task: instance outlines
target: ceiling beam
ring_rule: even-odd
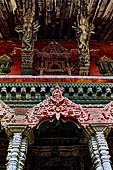
[[[113,10],[111,10],[111,13],[110,12],[109,16],[107,20],[106,18],[105,23],[103,20],[103,25],[101,26],[103,26],[101,30],[100,29],[99,38],[100,39],[102,40],[104,38],[107,31],[112,22],[112,20],[109,20],[109,19],[112,15],[113,14]]]
[[[62,36],[62,34],[64,23],[65,13],[66,1],[67,0],[62,0],[62,5],[60,15],[60,25],[59,34],[59,38],[63,37]]]
[[[55,32],[56,18],[56,0],[53,0],[53,5],[52,18],[52,37],[55,37]]]
[[[44,33],[44,38],[46,38],[47,34],[47,9],[46,11],[47,7],[47,3],[46,0],[43,0],[43,16],[44,22],[43,23],[44,29],[43,27]]]
[[[70,36],[70,34],[72,29],[73,19],[73,14],[75,5],[74,4],[72,0],[71,4],[69,16],[68,21],[68,25],[67,38],[71,37]]]
[[[112,24],[109,24],[109,27],[104,38],[104,40],[108,40],[112,34],[113,32],[113,21],[109,22]]]

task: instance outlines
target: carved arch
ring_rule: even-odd
[[[26,113],[26,117],[24,118],[28,121],[27,122],[31,128],[36,128],[43,122],[47,120],[52,121],[55,119],[60,120],[58,119],[65,121],[69,121],[69,120],[75,123],[80,125],[81,126],[88,123],[90,119],[90,115],[88,111],[83,109],[82,107],[74,103],[66,97],[62,96],[62,92],[59,86],[57,84],[52,93],[52,96],[49,97],[42,102],[35,106]]]
[[[14,122],[15,118],[15,112],[7,105],[2,101],[0,101],[0,119],[1,127],[6,128],[6,127],[9,123]]]

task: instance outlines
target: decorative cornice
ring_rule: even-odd
[[[12,107],[17,106],[17,107],[21,106],[28,107],[32,107],[37,104],[39,103],[49,96],[50,96],[51,92],[51,90],[55,85],[57,83],[53,82],[0,82],[1,89],[0,92],[0,100],[2,100],[7,104]],[[62,90],[63,91],[63,95],[67,97],[74,102],[78,104],[84,105],[90,107],[94,106],[99,107],[97,106],[101,107],[100,104],[101,102],[102,107],[106,104],[107,104],[113,100],[112,92],[113,84],[111,83],[96,83],[70,82],[60,82],[58,83]],[[26,94],[26,90],[27,88],[27,92]]]

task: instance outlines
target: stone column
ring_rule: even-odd
[[[19,161],[18,166],[18,170],[23,170],[24,165],[26,158],[27,151],[28,147],[28,142],[27,137],[24,137],[22,140],[21,144],[20,153]]]
[[[96,131],[96,138],[99,152],[103,167],[103,170],[112,170],[111,163],[110,162],[110,158],[108,145],[104,135],[104,132],[102,131]]]
[[[27,153],[28,143],[31,144],[33,142],[33,138],[31,129],[29,128],[25,125],[22,126],[18,125],[9,125],[7,129],[8,129],[6,133],[7,133],[8,136],[10,136],[8,151],[8,154],[6,160],[7,160],[6,169],[7,170],[22,170],[24,169],[24,165]]]
[[[6,168],[8,170],[18,170],[18,163],[20,154],[20,150],[22,137],[22,133],[14,133],[13,138],[14,139],[10,139],[8,151],[7,161],[8,161]]]
[[[102,163],[101,161],[99,152],[96,139],[94,138],[96,137],[91,137],[91,139],[89,141],[89,149],[93,164],[93,165],[95,169],[96,170],[103,170]]]

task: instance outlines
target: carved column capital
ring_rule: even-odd
[[[90,136],[94,136],[97,134],[95,133],[103,132],[105,136],[108,136],[109,132],[110,134],[111,128],[109,125],[110,124],[100,123],[93,123],[95,124],[91,124],[87,126],[86,125],[85,132],[86,130],[86,134],[90,140]]]
[[[6,130],[6,132],[9,138],[9,143],[7,159],[7,170],[23,170],[24,168],[24,164],[26,157],[27,152],[28,144],[32,144],[33,142],[33,135],[32,131],[27,125],[13,124],[9,124]]]
[[[14,133],[15,134],[18,133],[22,134],[22,137],[27,137],[28,143],[28,144],[32,144],[34,140],[33,137],[33,133],[32,129],[27,126],[27,125],[13,124],[9,124],[7,128],[5,130],[8,137],[9,139],[11,135],[12,137]]]

